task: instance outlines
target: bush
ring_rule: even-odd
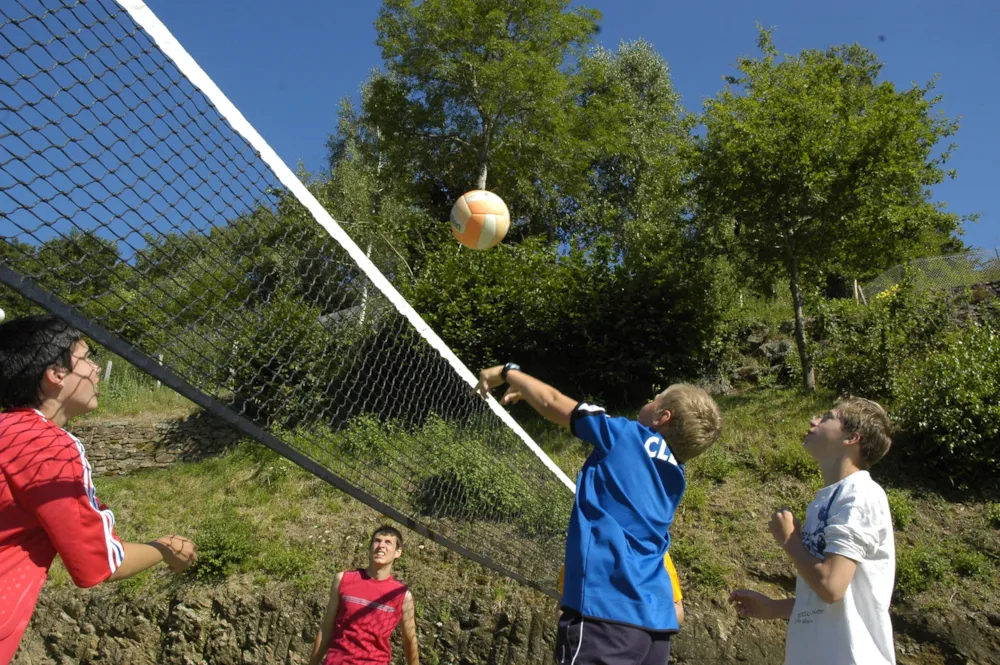
[[[390,458],[394,446],[405,435],[394,421],[383,422],[369,414],[363,414],[350,420],[344,432],[339,435],[339,451],[352,459],[362,459],[371,464],[376,464],[381,460]]]
[[[506,522],[516,525],[525,535],[554,535],[564,532],[569,520],[570,502],[555,503],[520,470],[533,467],[538,460],[522,445],[509,450],[504,442],[484,431],[457,428],[454,424],[432,416],[414,436],[426,458],[435,462],[421,482],[416,502],[420,510],[438,517]]]
[[[1000,503],[989,503],[986,512],[986,519],[988,524],[995,529],[1000,529]]]
[[[955,296],[951,294],[919,293],[905,283],[890,295],[865,306],[850,300],[827,301],[819,303],[817,321],[811,332],[819,344],[816,363],[819,380],[839,393],[859,395],[875,399],[892,399],[896,395],[899,370],[939,348],[946,334],[957,329],[958,325],[953,313]]]
[[[892,518],[893,524],[896,529],[903,530],[911,523],[916,512],[916,508],[906,492],[893,488],[886,492]]]
[[[698,377],[722,353],[725,305],[720,273],[713,261],[692,261],[690,253],[651,242],[641,253],[643,258],[630,258],[606,239],[589,243],[577,240],[557,245],[535,236],[517,244],[503,244],[488,252],[455,252],[452,245],[429,257],[415,283],[403,287],[405,297],[467,365],[474,369],[514,358],[529,372],[577,395],[597,395],[606,406],[630,406],[652,397],[656,387],[675,377]]]
[[[899,385],[896,412],[905,440],[903,451],[917,461],[933,460],[936,473],[942,472],[959,484],[967,484],[976,480],[1000,475],[1000,334],[990,326],[975,325],[968,329],[949,335],[942,349],[929,354],[924,362],[912,364],[904,369]]]
[[[958,542],[951,553],[951,563],[954,571],[963,577],[971,578],[981,581],[988,581],[992,579],[993,570],[988,558],[981,553]]]
[[[315,563],[316,556],[312,549],[301,545],[290,546],[282,542],[273,541],[267,544],[260,553],[259,560],[259,568],[265,572],[278,577],[288,579],[294,579],[309,571]]]
[[[191,569],[196,578],[207,580],[217,580],[239,571],[260,552],[260,538],[253,524],[243,516],[232,505],[224,505],[202,523],[196,539],[198,546],[198,557]]]
[[[913,547],[904,547],[897,551],[896,568],[896,584],[894,594],[898,598],[907,598],[929,589],[944,579],[950,571],[950,564],[949,559],[936,549],[921,544]]]
[[[460,444],[454,446],[443,456],[434,473],[422,481],[418,500],[422,510],[440,516],[497,521],[512,521],[522,513],[530,490],[520,477],[508,466],[483,457],[474,448]]]

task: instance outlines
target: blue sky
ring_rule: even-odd
[[[945,96],[941,107],[949,117],[961,116],[961,128],[955,140],[960,145],[949,165],[958,170],[958,178],[940,185],[934,194],[958,214],[982,213],[981,221],[966,228],[965,241],[984,248],[1000,247],[1000,208],[997,191],[1000,126],[993,118],[1000,116],[1000,87],[994,83],[1000,60],[1000,3],[977,1],[881,0],[877,3],[846,0],[835,2],[705,0],[699,3],[669,3],[658,0],[594,0],[585,4],[604,13],[598,43],[614,49],[620,41],[642,38],[652,43],[671,66],[673,79],[687,109],[695,112],[722,87],[721,77],[732,72],[737,56],[755,54],[755,23],[776,27],[776,46],[785,53],[855,41],[875,51],[885,64],[884,76],[902,86],[940,76],[937,91]],[[338,99],[355,95],[370,70],[381,65],[373,25],[380,3],[375,0],[291,0],[281,4],[268,0],[145,0],[153,10],[278,153],[292,168],[301,160],[310,171],[322,170],[326,164],[325,138],[335,129]]]

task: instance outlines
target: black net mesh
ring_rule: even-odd
[[[131,358],[157,359],[144,368],[249,433],[378,508],[471,557],[544,590],[552,590],[561,559],[572,493],[469,387],[280,182],[255,151],[124,10],[110,0],[5,0],[0,6],[0,263],[6,287],[0,286],[0,304],[14,316],[29,298],[57,313],[78,315],[85,331],[102,330]]]

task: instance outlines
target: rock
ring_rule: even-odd
[[[770,329],[766,324],[758,323],[752,326],[745,338],[745,342],[749,348],[757,348],[767,340],[770,334]]]
[[[304,591],[290,583],[271,582],[262,587],[245,580],[232,580],[217,586],[183,584],[126,601],[113,587],[81,591],[71,587],[48,586],[43,590],[37,610],[13,665],[61,665],[65,663],[91,663],[95,665],[295,665],[307,663],[327,595],[324,587]],[[552,599],[527,592],[498,601],[492,597],[493,584],[480,587],[458,581],[436,595],[421,589],[417,625],[423,661],[454,665],[550,665],[554,646],[555,614]],[[722,597],[697,590],[685,601],[688,620],[673,642],[672,662],[681,664],[766,665],[782,661],[785,627],[779,622],[739,621]],[[1000,616],[954,611],[934,614],[900,607],[892,611],[901,656],[917,653],[962,655],[963,662],[992,663],[1000,649]],[[440,619],[443,607],[462,608],[478,621],[461,627],[455,618]],[[66,606],[87,600],[78,620],[79,633],[67,629]],[[401,662],[400,634],[393,636],[394,662]]]
[[[779,362],[792,353],[794,347],[791,341],[784,339],[767,342],[761,345],[754,354],[765,359],[773,365]]]
[[[716,375],[700,379],[694,383],[696,385],[712,395],[727,395],[732,393],[734,389],[732,384],[728,378],[720,373]]]
[[[736,369],[731,372],[730,376],[733,382],[755,384],[759,383],[761,372],[760,368],[752,365],[748,365]]]

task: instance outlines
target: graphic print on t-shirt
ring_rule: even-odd
[[[829,523],[830,511],[833,504],[844,485],[840,485],[832,495],[828,503],[818,511],[818,523],[814,530],[802,533],[802,541],[804,546],[814,557],[822,559],[824,558],[826,547],[825,531]]]

